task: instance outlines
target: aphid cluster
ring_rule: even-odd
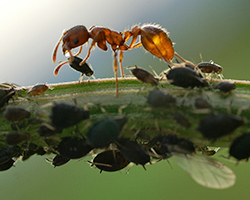
[[[138,67],[129,68],[131,72],[139,81],[149,84],[155,88],[144,95],[145,104],[142,109],[136,112],[144,112],[138,117],[141,125],[132,115],[117,115],[112,112],[109,116],[101,117],[92,114],[91,110],[83,109],[79,106],[55,101],[38,107],[38,109],[7,105],[10,99],[16,95],[17,91],[15,87],[4,88],[0,89],[0,105],[5,120],[11,130],[1,134],[1,141],[6,142],[0,149],[0,171],[10,169],[18,158],[24,161],[34,154],[41,155],[53,153],[55,157],[46,159],[55,167],[61,166],[73,159],[79,159],[89,155],[93,155],[93,160],[87,162],[104,172],[113,172],[121,170],[131,164],[140,165],[146,170],[147,166],[163,160],[173,160],[182,168],[189,173],[196,182],[207,187],[220,189],[232,186],[235,182],[235,175],[230,169],[215,159],[210,157],[217,152],[220,148],[212,150],[204,147],[201,154],[197,149],[201,146],[200,140],[213,143],[238,133],[239,128],[246,124],[245,119],[237,115],[213,111],[213,101],[205,94],[220,95],[226,99],[236,87],[234,83],[224,82],[216,83],[212,86],[204,75],[208,73],[220,75],[222,68],[213,62],[203,62],[196,65],[184,59],[174,51],[172,43],[166,30],[156,25],[147,24],[133,27],[131,31],[117,32],[104,27],[92,27],[88,30],[83,26],[76,26],[64,32],[57,44],[53,53],[53,61],[56,62],[56,54],[60,43],[62,42],[62,49],[64,54],[69,53],[70,57],[55,68],[54,74],[57,75],[61,67],[66,64],[83,75],[80,76],[92,77],[94,72],[87,62],[92,49],[96,44],[101,50],[107,51],[107,42],[111,47],[113,52],[116,83],[116,96],[118,92],[118,52],[122,76],[124,76],[122,66],[123,52],[141,46],[155,56],[165,61],[170,67],[159,76],[154,76],[145,70]],[[234,138],[228,154],[239,161],[250,158],[249,147],[250,141],[249,133],[247,132]],[[186,96],[179,93],[174,93],[170,90],[157,88],[165,78],[171,84],[178,87],[178,91],[188,94],[187,89],[192,89],[193,101],[187,103]],[[43,83],[29,88],[26,95],[33,96],[39,95],[46,91],[49,87]],[[83,45],[92,39],[87,56],[83,59],[77,56],[81,53]],[[189,130],[200,133],[200,138],[194,143],[191,136],[179,137]],[[80,47],[79,52],[73,55],[72,48]],[[181,62],[171,62],[175,55]],[[166,123],[170,123],[170,128],[163,127]],[[199,118],[198,123],[193,122],[195,117]],[[164,124],[158,125],[159,118]],[[126,43],[131,38],[130,44]],[[35,134],[30,132],[35,129]],[[147,135],[148,131],[154,132]],[[185,107],[182,111],[178,109]],[[39,141],[36,145],[35,141]]]

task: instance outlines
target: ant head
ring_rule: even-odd
[[[64,53],[65,53],[70,50],[74,48],[78,47],[86,43],[88,40],[90,36],[89,37],[89,33],[86,27],[81,25],[80,25],[72,28],[65,32],[64,36],[62,40],[63,42],[62,49]]]

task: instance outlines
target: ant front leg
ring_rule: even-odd
[[[107,51],[106,39],[105,38],[105,32],[101,30],[95,35],[95,36],[89,49],[88,52],[88,53],[84,60],[78,65],[82,66],[84,62],[85,63],[86,62],[90,55],[91,51],[95,44],[96,42],[98,46],[101,49],[105,51]]]

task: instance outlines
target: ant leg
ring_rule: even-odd
[[[116,97],[118,97],[118,78],[117,74],[118,66],[117,57],[117,53],[118,52],[114,51],[114,70],[116,82]]]
[[[135,27],[134,27],[130,33],[132,35],[133,35],[132,41],[131,42],[129,46],[128,45],[128,50],[133,48],[137,48],[133,46],[136,46],[135,43],[137,39],[138,36],[140,35],[141,31],[137,26]],[[129,39],[127,38],[126,38],[127,40]]]
[[[124,79],[124,74],[122,62],[123,58],[123,52],[124,51],[120,50],[119,59],[120,67],[121,75]]]
[[[94,46],[96,42],[98,46],[98,47],[103,50],[106,51],[107,49],[105,35],[104,31],[99,31],[94,38],[90,47],[88,51],[88,54],[87,55],[79,65],[82,66],[84,62],[85,63],[86,62],[90,55],[91,51],[91,50]]]
[[[78,53],[73,56],[77,56],[80,55],[81,51],[82,53],[83,46],[81,45],[79,50]]]
[[[174,52],[175,57],[176,56],[185,63],[194,67],[195,69],[196,67],[192,62],[188,61],[183,58],[176,52]],[[181,65],[183,67],[182,63],[178,64],[171,64],[174,66],[180,66]]]

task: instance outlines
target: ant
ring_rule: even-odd
[[[117,55],[117,51],[119,51],[119,59],[121,74],[124,78],[123,67],[122,69],[123,52],[128,50],[142,46],[148,51],[155,56],[165,61],[169,64],[175,66],[181,64],[171,63],[171,61],[173,58],[174,54],[180,58],[184,63],[184,59],[182,58],[174,51],[172,42],[168,36],[168,32],[164,29],[158,25],[146,24],[140,27],[138,26],[133,27],[132,31],[118,32],[103,27],[97,26],[92,26],[88,31],[86,27],[82,25],[78,25],[64,32],[55,47],[52,58],[54,63],[56,60],[56,55],[59,45],[62,40],[62,50],[64,54],[68,52],[70,56],[70,59],[61,63],[57,68],[65,64],[73,62],[74,56],[78,56],[82,52],[82,47],[90,38],[93,40],[89,49],[87,55],[79,65],[83,65],[89,57],[92,49],[96,43],[99,48],[107,52],[107,46],[106,42],[108,42],[113,50],[114,64],[114,70],[116,82],[116,96],[118,96],[118,78],[117,74],[118,66]],[[80,48],[77,54],[73,56],[71,50],[77,47],[81,47]],[[132,40],[129,46],[124,43],[129,40],[132,36]],[[137,38],[140,34],[140,38],[141,42],[136,43]],[[195,65],[192,62],[191,65]]]

